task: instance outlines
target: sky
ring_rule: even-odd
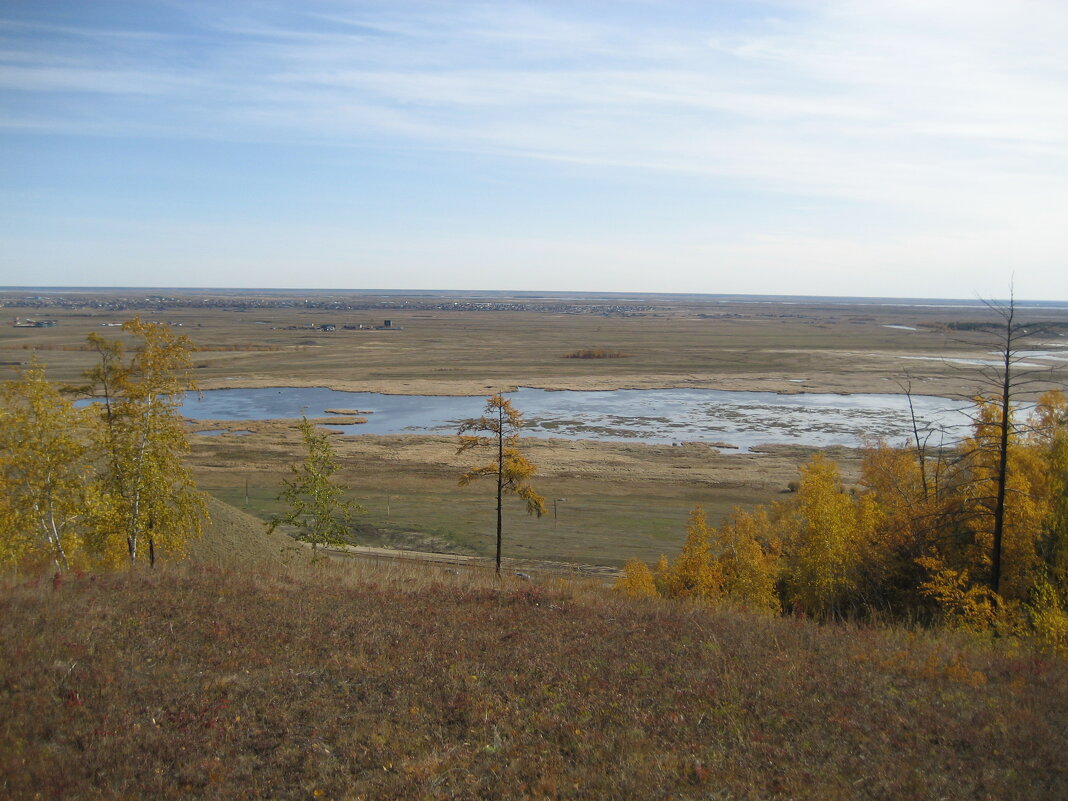
[[[0,286],[262,287],[723,293],[930,297],[1005,297],[1068,301],[1068,4],[1055,0],[787,0],[779,2],[674,2],[670,0],[414,1],[0,0]]]

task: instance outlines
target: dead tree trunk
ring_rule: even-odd
[[[995,594],[1000,594],[1001,569],[1008,471],[1009,438],[1011,419],[1013,332],[1014,305],[1011,298],[1005,316],[1005,328],[1002,352],[1003,362],[1000,391],[997,457],[998,459],[991,562],[991,589]]]

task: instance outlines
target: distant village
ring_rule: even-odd
[[[195,295],[176,296],[156,295],[128,295],[70,292],[31,295],[9,291],[0,295],[0,308],[36,309],[57,308],[77,310],[88,309],[106,311],[146,311],[161,312],[171,309],[216,309],[243,312],[259,309],[302,309],[336,311],[408,311],[529,312],[561,314],[591,314],[607,316],[629,316],[655,311],[658,307],[646,303],[578,302],[548,299],[530,300],[465,300],[449,301],[437,299],[419,300],[372,300],[355,294],[350,297],[257,296]]]
[[[365,324],[348,324],[342,325],[342,330],[359,330],[394,331],[403,330],[402,327],[394,325],[392,319],[385,319],[381,325]],[[312,330],[324,332],[332,332],[337,330],[337,325],[333,323],[315,324],[306,324],[285,326],[284,330]]]

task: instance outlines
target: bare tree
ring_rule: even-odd
[[[995,478],[995,492],[989,512],[992,518],[992,532],[990,590],[1000,595],[1003,545],[1006,513],[1010,443],[1013,435],[1020,432],[1013,418],[1014,404],[1017,398],[1030,387],[1040,382],[1048,385],[1053,367],[1037,367],[1027,362],[1027,346],[1045,331],[1043,325],[1021,321],[1014,295],[1011,291],[1007,301],[984,300],[984,305],[998,317],[997,322],[987,330],[995,336],[997,361],[983,367],[981,371],[986,386],[992,388],[997,415],[993,442],[982,443],[981,447],[992,451],[996,461]]]

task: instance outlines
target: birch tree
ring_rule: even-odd
[[[85,489],[91,472],[85,436],[87,413],[78,409],[46,378],[45,367],[35,359],[17,379],[0,384],[0,549],[0,563],[52,562],[57,570],[66,570],[81,543],[80,534],[86,511]]]
[[[123,342],[90,334],[89,341],[99,356],[99,363],[86,373],[98,402],[97,446],[103,463],[96,491],[96,535],[99,547],[114,554],[123,544],[131,566],[148,551],[149,562],[154,566],[159,548],[180,555],[187,540],[200,535],[206,516],[206,505],[182,459],[190,449],[178,410],[183,392],[195,388],[189,374],[194,347],[187,337],[175,335],[168,325],[134,319],[124,323],[121,329],[139,340],[127,362]]]

